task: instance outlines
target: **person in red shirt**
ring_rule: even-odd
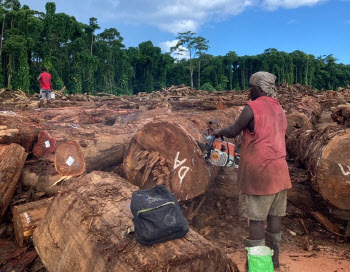
[[[245,246],[249,247],[266,245],[273,249],[274,253],[272,258],[275,269],[279,267],[279,246],[281,239],[281,218],[285,215],[287,199],[287,190],[292,187],[287,164],[285,159],[286,155],[285,135],[287,128],[287,120],[284,110],[275,98],[276,94],[276,89],[275,82],[276,78],[273,74],[266,72],[257,72],[251,76],[249,84],[251,101],[245,106],[241,114],[233,125],[221,130],[215,130],[213,135],[232,138],[238,135],[243,131],[238,177],[243,203],[245,207],[245,217],[249,219],[249,237],[245,241]],[[265,231],[265,221],[267,221],[267,228]]]
[[[46,68],[44,67],[41,68],[42,72],[38,77],[37,79],[40,85],[40,107],[42,107],[44,103],[44,100],[46,97],[47,101],[47,105],[49,105],[51,98],[51,93],[52,85],[51,78],[51,74],[48,73]]]

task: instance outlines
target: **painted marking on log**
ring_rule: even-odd
[[[345,171],[343,167],[339,162],[338,165],[339,166],[341,171],[344,176],[346,176],[350,175],[350,167],[349,166],[345,166],[348,168],[348,171]],[[348,180],[346,183],[350,183]]]
[[[47,139],[47,141],[45,141],[45,147],[48,148],[50,147],[50,143]]]
[[[72,166],[73,162],[74,162],[74,158],[73,158],[70,156],[69,156],[66,162],[66,163],[68,166]]]
[[[25,217],[28,224],[31,222],[29,215],[28,215],[26,211],[24,214],[24,218]]]
[[[187,173],[190,169],[190,168],[186,166],[183,166],[179,169],[178,174],[178,175],[180,179],[180,187],[182,184],[183,180]],[[179,160],[179,156],[180,152],[177,152],[177,154],[174,163],[174,170],[179,167],[186,162],[187,159],[185,158],[184,160],[180,161]]]

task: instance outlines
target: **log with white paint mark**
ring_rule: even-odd
[[[337,208],[350,211],[350,129],[340,126],[333,125],[321,130],[297,131],[291,135],[287,141],[287,147],[291,156],[296,158],[296,161],[305,165],[311,171],[313,188],[320,193],[324,199]]]
[[[44,217],[49,206],[52,202],[54,198],[47,198],[41,200],[13,207],[13,219],[15,235],[17,241],[20,247],[24,246],[30,239],[35,229],[40,222]]]

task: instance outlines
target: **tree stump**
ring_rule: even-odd
[[[48,198],[18,206],[13,207],[13,217],[15,236],[18,243],[21,248],[26,244],[27,244],[31,237],[36,227],[39,223],[44,217],[49,206],[52,202],[54,198]]]
[[[176,116],[157,122],[148,123],[136,133],[130,143],[124,159],[123,166],[129,182],[142,188],[146,188],[153,187],[157,184],[163,184],[174,193],[178,200],[189,200],[204,193],[208,185],[217,175],[219,168],[212,165],[204,160],[204,155],[197,142],[205,143],[203,133],[210,125],[209,123],[215,120],[222,128],[232,124],[238,117],[243,107],[236,107],[228,109],[188,116]]]
[[[12,144],[8,145],[0,145],[0,222],[4,215],[7,208],[11,201],[20,177],[27,155],[23,147],[17,144]]]
[[[43,263],[49,272],[58,271],[62,272],[81,271],[109,272],[116,271],[121,272],[138,271],[143,272],[150,271],[154,272],[161,271],[238,271],[235,265],[221,251],[208,241],[192,230],[183,238],[169,241],[148,247],[137,243],[133,234],[128,234],[127,229],[133,225],[130,207],[132,192],[139,189],[120,177],[106,172],[94,172],[81,176],[75,181],[69,184],[56,198],[48,210],[46,215],[34,232],[34,245]]]

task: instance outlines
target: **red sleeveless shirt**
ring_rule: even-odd
[[[285,113],[277,100],[271,97],[263,96],[255,100],[248,103],[254,114],[254,132],[252,133],[247,129],[244,130],[242,140],[240,164],[239,164],[238,179],[242,192],[249,195],[266,195],[273,194],[292,187],[287,164],[285,159],[286,155],[285,135],[287,127],[287,122]]]
[[[41,74],[40,83],[41,83],[40,85],[41,89],[46,90],[50,90],[51,88],[51,83],[50,85],[51,80],[51,76],[50,74],[46,72],[42,72]]]

